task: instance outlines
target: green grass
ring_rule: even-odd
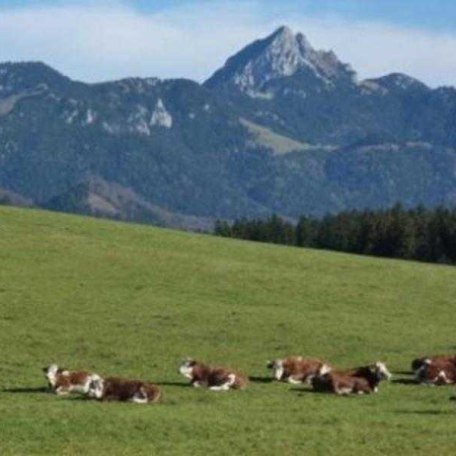
[[[280,155],[295,151],[311,149],[310,145],[292,139],[274,132],[268,128],[264,127],[242,118],[240,118],[240,122],[254,135],[256,143],[272,149],[274,153]]]
[[[307,389],[285,384],[255,382],[244,392],[213,393],[182,386],[186,381],[177,374],[177,364],[185,355],[236,367],[259,379],[268,375],[264,361],[290,353],[322,357],[341,367],[363,364],[378,359],[386,361],[392,371],[405,371],[416,354],[456,352],[454,314],[456,287],[456,268],[266,245],[43,212],[0,208],[0,455],[114,455],[191,454],[314,455],[456,454],[456,405],[448,400],[453,388],[434,388],[396,383],[382,384],[378,395],[345,397],[308,393]],[[164,403],[150,406],[96,402],[59,397],[40,391],[45,384],[40,367],[54,361],[71,368],[88,368],[97,372],[152,380],[163,385]]]

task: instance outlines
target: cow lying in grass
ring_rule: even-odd
[[[50,366],[43,368],[43,371],[50,387],[56,394],[63,395],[75,392],[84,394],[88,393],[91,373],[84,371],[70,371],[63,368],[59,368],[57,364],[51,364]]]
[[[423,369],[427,368],[431,364],[444,364],[448,363],[456,365],[456,355],[435,355],[433,356],[428,356],[414,359],[411,364],[411,368],[418,380],[421,380],[423,373]]]
[[[456,384],[456,360],[452,357],[435,357],[433,358],[428,358],[424,360],[421,366],[416,372],[417,380],[421,383],[431,385],[437,385]]]
[[[334,393],[339,395],[358,394],[369,394],[377,392],[379,383],[383,380],[391,378],[391,374],[384,363],[377,361],[374,365],[363,366],[347,370],[333,371],[329,366],[323,365],[318,375],[312,378],[312,387],[317,391]]]
[[[154,403],[160,400],[161,396],[161,392],[157,385],[147,382],[113,377],[103,378],[96,374],[91,376],[89,384],[88,397],[106,401],[118,401],[138,403],[143,404],[150,403]]]
[[[246,387],[248,383],[247,377],[233,370],[222,367],[212,367],[192,359],[185,359],[179,367],[179,372],[184,376],[190,380],[190,384],[195,387],[205,387],[213,391],[226,391],[230,389],[242,389]]]
[[[320,372],[320,370],[325,363],[317,359],[305,358],[298,356],[290,356],[283,359],[277,359],[273,361],[269,361],[267,364],[267,368],[272,369],[274,378],[279,381],[286,381],[290,383],[297,384],[308,382],[316,375]]]

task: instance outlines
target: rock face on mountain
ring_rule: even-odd
[[[333,87],[339,82],[352,83],[355,74],[349,65],[341,63],[333,52],[315,51],[302,33],[295,34],[287,27],[282,27],[268,37],[254,42],[229,59],[223,68],[217,71],[205,84],[208,88],[224,88],[231,89],[235,88],[254,98],[256,97],[269,99],[274,96],[274,81],[286,78],[299,77],[315,88]]]
[[[396,74],[360,81],[349,65],[341,62],[333,52],[314,50],[304,35],[283,26],[268,37],[254,42],[227,60],[226,64],[202,85],[183,79],[132,78],[97,84],[87,84],[71,80],[40,62],[0,64],[0,186],[7,201],[22,201],[51,209],[197,229],[206,229],[214,218],[264,216],[274,212],[292,218],[304,214],[320,215],[349,208],[377,208],[401,202],[407,205],[456,204],[456,89],[449,87],[433,89],[406,75]]]

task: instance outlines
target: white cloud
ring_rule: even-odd
[[[395,71],[405,72],[432,85],[456,85],[456,36],[442,33],[383,24],[342,20],[336,17],[306,17],[287,13],[280,17],[272,18],[263,13],[259,2],[243,3],[242,13],[234,3],[204,3],[196,7],[182,6],[155,13],[138,12],[124,3],[111,2],[89,2],[84,5],[48,6],[0,10],[0,60],[42,60],[73,78],[88,81],[97,81],[131,76],[187,77],[199,80],[205,79],[233,53],[253,40],[270,33],[277,25],[288,24],[304,33],[317,48],[333,49],[341,59],[352,64],[362,78],[378,76]]]

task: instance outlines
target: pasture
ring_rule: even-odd
[[[415,355],[456,352],[454,315],[456,302],[456,268],[259,244],[39,211],[0,208],[0,455],[120,455],[183,454],[315,455],[456,454],[456,403],[449,401],[454,388],[414,386],[405,373]],[[381,384],[378,395],[341,397],[310,392],[307,387],[268,382],[267,360],[289,354],[315,355],[344,368],[383,359],[395,376],[393,382]],[[73,368],[148,380],[161,384],[164,395],[163,403],[148,406],[90,401],[74,396],[60,398],[46,392],[41,368],[52,361]],[[176,370],[180,360],[186,356],[235,367],[254,378],[247,390],[217,393],[190,388]]]

